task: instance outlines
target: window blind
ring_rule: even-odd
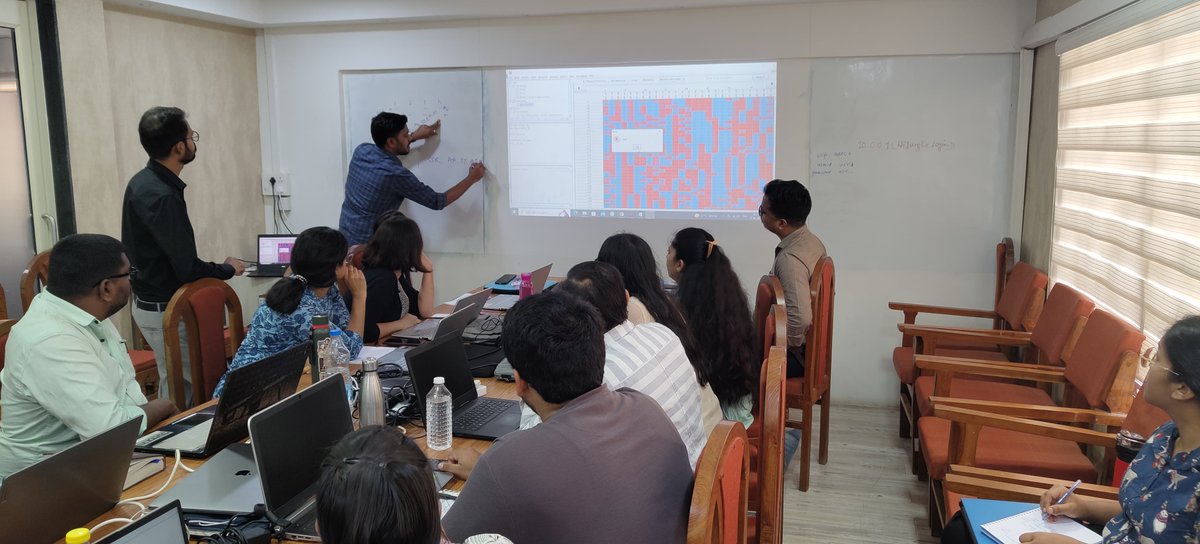
[[[1200,2],[1193,3],[1072,48],[1061,55],[1055,200],[1050,275],[1092,296],[1100,305],[1139,326],[1155,342],[1171,323],[1188,314],[1200,314]]]

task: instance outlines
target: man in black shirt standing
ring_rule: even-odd
[[[125,191],[122,220],[122,238],[133,266],[139,271],[132,279],[134,299],[133,317],[156,356],[160,383],[167,384],[163,328],[163,312],[177,289],[185,283],[209,277],[225,280],[244,272],[244,262],[230,256],[220,264],[198,259],[194,232],[188,216],[184,195],[185,183],[178,177],[183,167],[195,159],[199,134],[191,129],[182,110],[175,107],[154,107],[143,113],[138,127],[141,144],[150,158],[145,168],[132,177]],[[187,400],[191,398],[191,375],[185,334],[180,323],[182,370]],[[160,394],[170,394],[165,386]]]

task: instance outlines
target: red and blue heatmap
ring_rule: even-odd
[[[774,97],[741,98],[643,99],[604,101],[604,202],[606,208],[727,210],[734,211],[755,210],[760,202],[762,186],[774,177],[774,134],[775,122]],[[613,152],[613,129],[660,129],[662,134],[662,152]]]

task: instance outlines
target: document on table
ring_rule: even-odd
[[[982,525],[983,529],[988,536],[1003,544],[1020,544],[1019,535],[1032,532],[1047,532],[1059,534],[1070,537],[1088,544],[1096,544],[1101,542],[1102,537],[1075,520],[1060,516],[1053,522],[1043,520],[1041,508],[1035,508],[1027,511]]]
[[[360,351],[359,358],[353,361],[355,363],[361,363],[366,357],[374,357],[378,359],[381,359],[393,352],[397,348],[382,346],[363,346]]]

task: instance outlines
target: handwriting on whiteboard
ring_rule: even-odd
[[[940,153],[953,151],[956,146],[953,140],[919,140],[897,139],[895,140],[858,140],[857,145],[857,150],[862,151],[905,151],[918,152],[931,151]]]
[[[853,174],[855,165],[854,152],[847,150],[837,150],[835,151],[825,151],[817,152],[814,156],[814,161],[811,167],[811,176],[834,175],[832,174],[842,175]]]

